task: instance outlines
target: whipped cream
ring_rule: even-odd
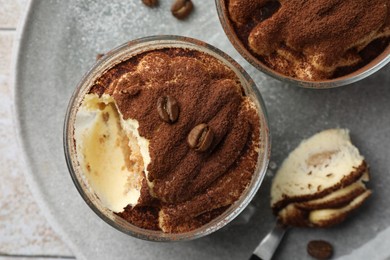
[[[274,210],[278,208],[278,216],[281,222],[287,225],[317,227],[329,227],[342,222],[352,211],[361,206],[364,201],[371,195],[371,191],[365,187],[365,182],[369,181],[368,169],[363,157],[352,143],[347,129],[329,129],[316,134],[305,140],[293,151],[288,156],[275,176],[271,192],[271,205]]]
[[[329,129],[316,134],[308,139],[303,141],[288,157],[283,163],[273,181],[272,196],[271,204],[273,205],[283,199],[285,193],[290,197],[297,197],[305,195],[315,194],[321,190],[338,184],[343,178],[356,170],[364,161],[364,157],[360,154],[358,149],[352,144],[349,135],[348,129]]]
[[[131,119],[124,120],[122,115],[117,108],[114,100],[109,94],[104,94],[100,97],[95,94],[87,94],[78,110],[75,123],[75,138],[77,157],[87,183],[101,201],[103,205],[113,212],[122,212],[127,205],[135,206],[141,194],[142,181],[144,177],[142,173],[144,171],[147,176],[146,166],[150,163],[149,146],[149,141],[139,135],[138,129],[139,125],[137,120]]]

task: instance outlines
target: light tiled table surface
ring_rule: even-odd
[[[18,162],[20,155],[16,141],[12,105],[13,86],[10,86],[12,50],[18,24],[21,16],[26,8],[27,0],[0,0],[0,175],[0,260],[7,259],[66,259],[73,258],[72,253],[51,228],[43,216],[34,200],[29,190],[24,177],[23,169]]]

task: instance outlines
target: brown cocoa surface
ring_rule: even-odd
[[[348,57],[360,59],[358,63],[348,66],[338,68],[329,75],[320,72],[313,77],[324,78],[322,77],[332,78],[339,77],[350,73],[367,64],[381,53],[390,43],[389,31],[390,21],[390,0],[375,0],[371,1],[361,0],[327,0],[313,1],[293,0],[289,1],[249,0],[226,0],[227,14],[238,37],[246,48],[263,63],[273,69],[285,75],[295,77],[295,73],[287,61],[282,62],[275,51],[279,49],[285,49],[304,62],[307,55],[313,55],[318,53],[319,64],[330,67],[338,63],[340,59]],[[361,40],[371,34],[375,40],[375,34],[386,34],[382,37],[376,43],[361,47]],[[247,41],[252,36],[252,47]]]
[[[90,92],[100,94],[107,93],[113,96],[124,119],[132,118],[138,121],[140,135],[150,140],[149,147],[151,162],[147,168],[147,179],[155,185],[151,191],[144,180],[139,207],[126,207],[125,212],[118,214],[134,225],[148,229],[158,229],[158,212],[163,213],[162,220],[165,232],[185,232],[201,226],[219,215],[238,199],[250,182],[256,166],[258,153],[255,149],[259,144],[259,119],[256,109],[250,105],[234,72],[211,56],[201,52],[187,49],[168,48],[141,54],[119,64],[109,70],[97,80]],[[187,142],[188,135],[193,128],[202,123],[208,124],[213,133],[213,138],[210,146],[206,151],[200,152],[190,148]],[[176,100],[181,110],[175,122],[163,122],[157,109],[158,99],[163,96],[170,96]]]

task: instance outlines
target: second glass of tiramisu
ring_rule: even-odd
[[[386,0],[329,0],[307,1],[297,0],[285,1],[255,0],[216,0],[217,9],[221,23],[229,39],[242,56],[258,69],[278,79],[294,83],[304,87],[325,88],[335,87],[348,84],[369,76],[387,64],[390,60],[390,2]]]

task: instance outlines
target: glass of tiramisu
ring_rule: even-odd
[[[66,116],[64,131],[64,143],[66,160],[74,183],[84,200],[107,223],[128,234],[142,239],[158,241],[189,240],[207,235],[226,225],[246,207],[260,186],[268,164],[270,149],[270,138],[265,108],[260,94],[251,78],[236,62],[219,50],[199,40],[176,36],[154,36],[131,41],[111,51],[102,57],[83,78],[71,98]]]
[[[386,0],[327,0],[309,1],[293,0],[289,1],[251,0],[216,0],[218,14],[224,30],[232,44],[243,57],[259,70],[281,80],[294,83],[304,87],[321,88],[327,88],[345,85],[367,77],[387,64],[390,60],[390,2]]]

